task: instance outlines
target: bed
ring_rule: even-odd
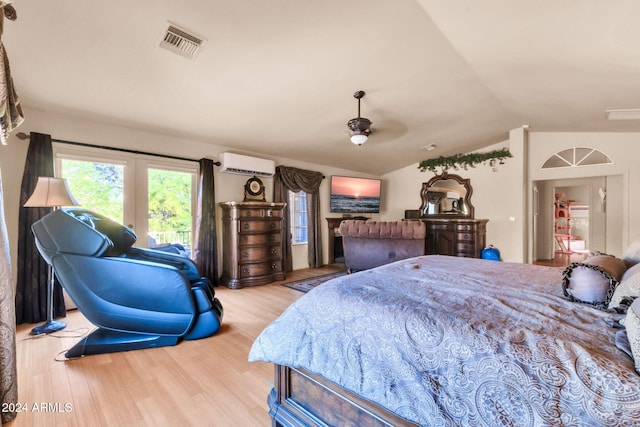
[[[275,363],[275,386],[268,399],[274,425],[358,425],[490,426],[503,425],[531,426],[636,425],[640,419],[640,375],[635,371],[633,359],[616,347],[615,339],[622,314],[571,301],[563,293],[563,268],[441,256],[427,256],[410,259],[330,280],[301,297],[256,338],[249,355],[249,360]]]

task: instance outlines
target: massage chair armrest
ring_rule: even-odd
[[[181,255],[168,252],[151,249],[136,247],[132,247],[127,253],[125,257],[127,258],[158,263],[169,265],[176,268],[186,275],[190,282],[197,281],[201,279],[196,265],[194,261]]]

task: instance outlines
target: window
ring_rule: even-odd
[[[88,148],[84,149],[70,148],[65,145],[55,144],[54,149],[56,160],[56,175],[67,179],[71,192],[82,207],[95,211],[134,229],[138,237],[136,246],[151,247],[165,244],[180,243],[189,253],[192,246],[192,234],[196,202],[197,164],[192,162],[123,153]]]
[[[125,164],[88,158],[84,160],[68,158],[60,158],[58,168],[60,176],[67,179],[71,193],[82,207],[99,213],[120,223],[124,221],[123,197],[124,191],[124,176]]]
[[[307,212],[306,193],[302,191],[296,193],[289,191],[289,202],[291,233],[292,238],[291,240],[292,244],[308,244],[308,239]]]
[[[547,159],[541,169],[547,169],[569,167],[575,167],[589,165],[613,164],[613,161],[607,155],[595,149],[584,147],[573,147],[556,153]]]

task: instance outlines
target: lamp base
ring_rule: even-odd
[[[59,321],[53,320],[49,320],[41,325],[34,327],[29,334],[34,335],[39,335],[52,333],[65,328],[66,327],[66,323]]]

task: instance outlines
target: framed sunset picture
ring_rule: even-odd
[[[380,213],[381,189],[381,180],[377,179],[340,176],[335,175],[331,177],[330,204],[330,211],[338,213]]]

